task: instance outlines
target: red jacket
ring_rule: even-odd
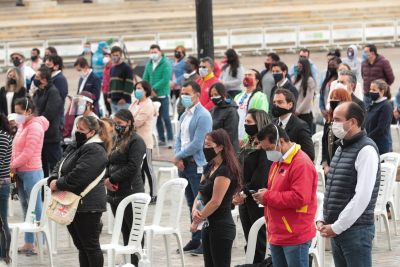
[[[364,85],[364,94],[367,94],[369,91],[371,82],[377,79],[383,79],[389,86],[393,83],[395,78],[393,72],[392,68],[389,61],[384,57],[380,55],[379,54],[373,63],[374,64],[370,64],[367,60],[362,62],[362,67],[361,71],[363,80],[364,82],[363,87]]]
[[[316,231],[314,220],[317,207],[317,200],[316,193],[318,177],[315,167],[309,157],[301,150],[299,145],[295,145],[295,147],[288,157],[282,162],[273,164],[270,169],[268,183],[268,189],[264,195],[264,201],[265,205],[264,212],[267,225],[267,232],[268,242],[274,245],[297,245],[305,243],[315,237]]]
[[[213,73],[211,73],[203,79],[204,78],[199,78],[196,82],[200,85],[201,89],[200,102],[207,110],[211,110],[214,106],[214,105],[209,96],[209,91],[211,86],[216,83],[219,82],[218,78],[215,77]]]
[[[108,94],[109,90],[110,78],[110,71],[112,67],[112,62],[110,62],[106,64],[104,68],[103,75],[102,87],[101,89],[104,94]],[[106,99],[105,100],[106,102]]]

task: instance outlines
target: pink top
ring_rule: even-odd
[[[148,97],[144,102],[140,102],[137,100],[133,103],[131,105],[129,109],[132,113],[134,118],[134,123],[137,134],[142,137],[148,149],[152,149],[154,145],[152,134],[153,130],[153,121],[156,114],[154,106],[152,101]]]

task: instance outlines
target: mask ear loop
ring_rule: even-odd
[[[25,114],[28,108],[29,102],[28,98],[24,98],[26,99],[26,103]]]
[[[279,132],[277,127],[274,123],[274,126],[276,130],[277,135],[276,144],[275,143],[276,147],[278,146],[279,136]]]

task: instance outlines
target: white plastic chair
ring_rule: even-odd
[[[319,188],[323,189],[320,191],[323,192],[325,191],[326,184],[325,183],[325,174],[321,166],[316,166],[316,170],[318,175],[318,190]]]
[[[258,233],[262,226],[266,224],[264,215],[263,217],[259,218],[252,226],[250,229],[248,237],[246,253],[245,258],[245,264],[252,264],[254,259],[256,246],[257,241]]]
[[[400,153],[400,130],[399,125],[391,125],[391,134],[392,138],[393,150],[395,152]]]
[[[173,178],[178,177],[178,170],[176,166],[172,166],[170,167],[159,167],[157,171],[157,187],[161,186],[160,185],[161,175],[163,173],[169,174],[169,179],[175,179]]]
[[[171,263],[168,235],[174,235],[177,241],[179,250],[180,251],[181,265],[184,266],[184,256],[182,242],[182,238],[180,232],[180,223],[182,207],[184,197],[185,189],[188,183],[187,179],[177,178],[168,181],[162,185],[157,195],[157,199],[153,221],[152,225],[145,226],[146,240],[146,247],[151,264],[153,267],[153,239],[155,235],[163,235],[167,258],[167,266],[170,267]],[[163,218],[163,225],[161,225],[162,212],[166,210],[165,206],[168,199],[170,203],[170,207],[168,207],[168,214],[166,214],[167,218]]]
[[[237,230],[236,233],[238,230],[238,223],[240,219],[239,208],[239,207],[237,204],[233,210],[231,210],[231,214],[234,221],[235,221],[236,229]],[[236,234],[233,245],[235,247],[237,247],[237,239],[238,235]]]
[[[107,228],[107,232],[108,234],[112,234],[113,233],[113,229],[112,225],[114,224],[114,218],[111,208],[110,204],[107,202],[106,206],[107,212],[106,210],[107,216],[107,223],[108,227]]]
[[[393,250],[392,249],[389,224],[386,208],[386,204],[389,200],[394,180],[394,175],[395,167],[390,163],[381,163],[381,174],[379,190],[376,204],[374,212],[375,218],[377,220],[382,217],[385,228],[389,247],[389,250]],[[375,234],[374,242],[377,244],[377,235]]]
[[[398,190],[396,190],[399,185],[396,181],[397,169],[400,163],[400,153],[390,152],[390,153],[386,153],[380,156],[381,161],[384,163],[389,163],[393,165],[395,169],[394,169],[392,185],[389,190],[391,191],[389,197],[388,203],[389,205],[393,223],[394,227],[395,235],[398,235],[396,222],[397,218],[397,211],[396,207],[398,207],[396,203],[400,200],[397,198],[400,198]]]
[[[158,134],[156,126],[157,121],[159,114],[159,110],[161,106],[161,103],[157,101],[156,100],[153,104],[155,111],[156,116],[154,116],[153,121],[152,134],[155,145],[156,151],[158,157],[160,155]]]
[[[312,139],[314,146],[315,155],[314,164],[317,166],[321,164],[322,156],[322,143],[323,131],[319,131],[312,136]]]
[[[49,221],[47,216],[45,212],[49,204],[50,199],[51,195],[51,191],[47,184],[47,178],[45,178],[36,183],[32,189],[30,196],[25,221],[21,223],[10,224],[9,226],[12,231],[11,246],[11,259],[12,261],[11,266],[14,267],[18,266],[18,236],[20,232],[24,233],[27,232],[31,233],[35,233],[37,246],[38,246],[40,259],[41,263],[43,260],[43,254],[42,241],[40,233],[44,235],[46,241],[50,264],[50,266],[53,266],[53,259],[51,242],[51,238],[49,226]],[[40,220],[39,225],[32,224],[31,219],[31,214],[35,209],[37,200],[42,188],[44,189],[44,198],[42,211]]]
[[[180,97],[178,97],[175,102],[173,109],[173,114],[172,118],[171,123],[173,127],[174,133],[174,135],[176,135],[178,130],[179,121],[178,116],[179,118],[178,109],[178,104],[180,101]]]
[[[317,231],[316,235],[313,239],[310,246],[309,253],[313,258],[313,262],[315,267],[324,267],[325,261],[325,239],[321,236],[319,231]],[[322,213],[323,207],[324,194],[322,193],[317,192],[317,210],[315,216],[315,220],[317,219],[318,215],[318,214]]]
[[[151,198],[148,194],[142,193],[136,193],[138,194],[133,194],[123,199],[118,206],[116,213],[115,221],[112,236],[111,243],[107,244],[101,245],[101,248],[103,252],[107,253],[108,267],[115,267],[115,259],[116,255],[122,254],[126,256],[129,255],[129,257],[125,257],[126,261],[130,263],[130,254],[138,254],[142,258],[143,249],[141,245],[142,237],[143,239],[144,226],[147,214],[148,206],[150,202]],[[125,210],[129,204],[132,204],[133,217],[133,221],[128,245],[123,245],[119,244],[119,239],[120,239],[122,223],[124,215]]]

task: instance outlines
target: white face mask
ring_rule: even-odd
[[[266,155],[268,159],[269,160],[273,162],[278,162],[282,159],[283,155],[282,156],[281,148],[278,148],[281,150],[277,151],[276,150],[266,151]],[[275,146],[278,147],[279,137],[279,133],[277,127],[275,126],[277,134],[277,138]]]
[[[17,124],[18,125],[22,125],[26,120],[26,119],[25,115],[19,114],[16,113],[15,116],[15,121]]]
[[[208,74],[208,69],[206,68],[199,68],[199,75],[202,77],[206,77]]]
[[[346,131],[343,126],[344,122],[333,122],[332,125],[332,131],[335,136],[339,139],[343,140],[349,131],[350,129]]]
[[[108,62],[110,61],[110,58],[108,57],[104,57],[103,60],[103,62],[105,65],[109,63]]]

